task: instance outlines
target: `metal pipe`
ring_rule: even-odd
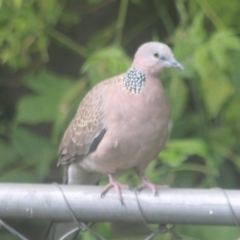
[[[106,221],[142,222],[143,218],[149,223],[153,223],[164,224],[168,223],[173,224],[190,224],[213,225],[240,225],[240,191],[236,190],[208,189],[160,189],[156,197],[148,190],[144,190],[137,194],[129,190],[122,190],[124,205],[121,204],[114,190],[111,190],[101,199],[101,192],[104,188],[97,186],[81,186],[59,185],[67,199],[68,202],[76,216],[81,221],[95,221],[93,222]],[[69,221],[73,219],[62,193],[56,185],[52,184],[10,184],[2,183],[0,186],[0,218],[7,219],[43,219],[63,221]]]

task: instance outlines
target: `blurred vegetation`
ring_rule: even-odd
[[[171,135],[168,144],[157,160],[150,164],[146,172],[149,178],[157,183],[165,183],[174,187],[206,188],[217,187],[238,189],[240,185],[240,112],[239,108],[240,96],[240,41],[239,34],[240,24],[238,20],[240,9],[240,1],[208,0],[161,0],[124,0],[120,1],[106,0],[0,0],[0,157],[0,178],[2,182],[27,182],[36,183],[57,181],[61,183],[61,170],[56,168],[58,144],[81,99],[88,90],[99,81],[127,70],[137,47],[144,42],[153,40],[164,42],[172,47],[176,57],[185,67],[185,72],[180,72],[172,69],[163,74],[162,80],[172,105]],[[176,226],[176,230],[185,240],[202,239],[236,239],[239,234],[236,228],[220,227]],[[33,239],[37,239],[36,234],[43,224],[26,223],[25,228],[21,220],[21,231]],[[114,239],[108,224],[99,223],[94,227],[108,239]],[[134,174],[120,177],[120,181],[137,184],[138,180]],[[3,230],[0,234],[1,239],[18,239]],[[96,239],[89,233],[84,233],[80,239]],[[173,237],[167,234],[154,238],[169,240]],[[29,232],[31,224],[38,230]],[[133,237],[127,239],[143,239],[143,237]],[[12,226],[20,227],[14,221]]]

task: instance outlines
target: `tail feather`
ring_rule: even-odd
[[[65,184],[76,185],[96,185],[100,181],[101,175],[102,174],[94,173],[90,173],[86,171],[76,163],[72,163],[66,166],[65,165],[63,181]],[[52,221],[49,226],[43,239],[44,240],[61,240],[59,239],[68,240],[76,240],[80,230],[75,231],[71,234],[69,236],[65,237],[64,236],[69,233],[74,229],[75,229],[80,226],[79,225],[73,221],[69,222],[60,222]]]
[[[44,240],[59,240],[63,238],[65,240],[73,240],[77,239],[78,233],[79,235],[79,230],[73,232],[73,233],[66,237],[64,237],[64,235],[69,233],[78,226],[77,225],[75,222],[51,222],[45,235]]]

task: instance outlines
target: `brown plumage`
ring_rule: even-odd
[[[79,107],[75,116],[71,122],[64,135],[59,148],[59,152],[60,156],[58,164],[68,164],[76,159],[77,157],[85,155],[93,150],[94,141],[100,137],[100,138],[104,135],[106,127],[104,121],[103,107],[104,89],[108,86],[107,81],[105,81],[98,85],[89,92],[82,101]]]

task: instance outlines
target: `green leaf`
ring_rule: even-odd
[[[19,102],[17,120],[20,123],[25,123],[34,124],[42,122],[49,122],[54,121],[55,117],[57,113],[57,101],[54,97],[38,96],[26,96]]]
[[[168,143],[166,148],[161,152],[159,156],[163,162],[167,164],[172,167],[176,167],[180,166],[183,162],[187,160],[189,156],[194,155],[198,155],[205,159],[209,158],[208,157],[208,149],[207,145],[203,140],[199,139],[182,139],[180,140],[172,140]]]
[[[223,106],[232,95],[234,91],[232,85],[228,76],[222,72],[214,72],[206,78],[202,78],[201,81],[202,88],[204,100],[208,114],[209,117],[212,118],[216,117],[219,112]]]
[[[182,79],[177,77],[177,74],[174,74],[170,82],[169,90],[169,94],[171,105],[173,106],[172,109],[172,117],[175,119],[179,118],[182,114],[186,106],[186,102],[188,97],[188,91],[187,87],[185,83]]]
[[[32,66],[40,65],[40,64],[48,59],[48,46],[50,41],[47,30],[57,24],[62,15],[64,4],[63,4],[56,0],[40,1],[33,0],[29,1],[17,0],[13,0],[9,1],[0,1],[0,41],[1,48],[0,57],[1,62],[6,63],[14,70],[27,67],[32,64]],[[73,18],[72,16],[70,21],[74,22]]]
[[[38,162],[37,159],[39,159],[49,151],[50,147],[49,145],[51,145],[47,139],[45,139],[35,134],[34,134],[27,130],[22,128],[18,128],[14,130],[13,135],[13,145],[14,147],[18,152],[20,156],[29,160],[31,160],[32,163],[37,162]],[[44,162],[44,159],[40,160]]]
[[[108,27],[102,29],[96,33],[95,34],[88,42],[87,45],[88,50],[92,52],[93,51],[97,51],[100,49],[105,47],[109,42],[112,38],[114,31],[115,33],[116,28],[116,24],[114,23],[111,24],[107,26]]]
[[[194,16],[193,22],[190,26],[188,30],[188,35],[185,37],[191,41],[196,47],[196,45],[201,44],[206,37],[206,33],[207,34],[205,27],[204,29],[204,16],[203,12],[199,11],[195,17]]]
[[[57,157],[57,151],[56,146],[55,146],[47,139],[41,137],[25,129],[21,128],[18,128],[14,130],[13,135],[13,148],[18,152],[18,156],[21,157],[22,161],[26,163],[36,167],[35,170],[36,177],[38,177],[40,181],[46,174],[48,172],[53,159]]]
[[[68,10],[69,9],[66,9],[62,12],[61,17],[61,23],[62,21],[65,25],[69,24],[67,25],[72,24],[76,24],[80,22],[80,18],[81,19],[79,14],[73,12]]]
[[[227,69],[229,67],[227,63],[228,60],[227,51],[232,50],[240,50],[240,40],[238,36],[233,32],[229,30],[221,30],[223,31],[218,31],[213,34],[209,42],[209,49],[211,56],[212,54],[213,59],[218,65],[219,67],[223,69]]]
[[[73,82],[63,77],[59,77],[52,74],[48,72],[41,72],[36,75],[32,77],[27,77],[25,82],[27,86],[37,92],[37,94],[23,97],[20,101],[18,105],[17,122],[22,123],[27,123],[34,124],[42,122],[51,122],[55,121],[57,114],[59,110],[59,106],[66,91],[72,88]]]
[[[197,53],[206,40],[207,33],[205,28],[204,27],[204,15],[201,11],[194,17],[192,25],[191,23],[186,27],[180,27],[175,31],[174,36],[174,48],[173,50],[174,54],[179,61],[185,66],[185,70],[180,75],[190,79],[194,77],[195,79],[195,75],[194,68],[196,59],[195,58],[196,53]]]
[[[208,41],[197,48],[194,54],[195,61],[194,62],[194,66],[196,70],[200,76],[200,81],[203,99],[209,118],[215,118],[222,108],[232,95],[234,91],[229,75],[231,69],[229,63],[233,61],[231,61],[231,55],[229,51],[234,49],[236,50],[240,49],[240,42],[238,38],[230,31],[223,30],[225,31],[219,31],[212,36],[209,41]]]
[[[240,51],[235,51],[234,54],[232,63],[233,65],[232,80],[234,87],[236,95],[236,96],[240,96],[240,83],[239,79],[240,73],[240,69],[239,65],[240,59]]]
[[[17,156],[17,153],[14,148],[10,147],[12,146],[10,145],[5,144],[3,141],[0,141],[0,171],[6,167],[12,164],[15,160]]]
[[[95,85],[102,80],[116,75],[126,71],[130,66],[130,61],[129,59],[122,49],[116,46],[112,46],[104,48],[92,53],[89,57],[86,62],[83,66],[81,70],[82,72],[87,74],[87,75],[91,81],[92,86]]]

